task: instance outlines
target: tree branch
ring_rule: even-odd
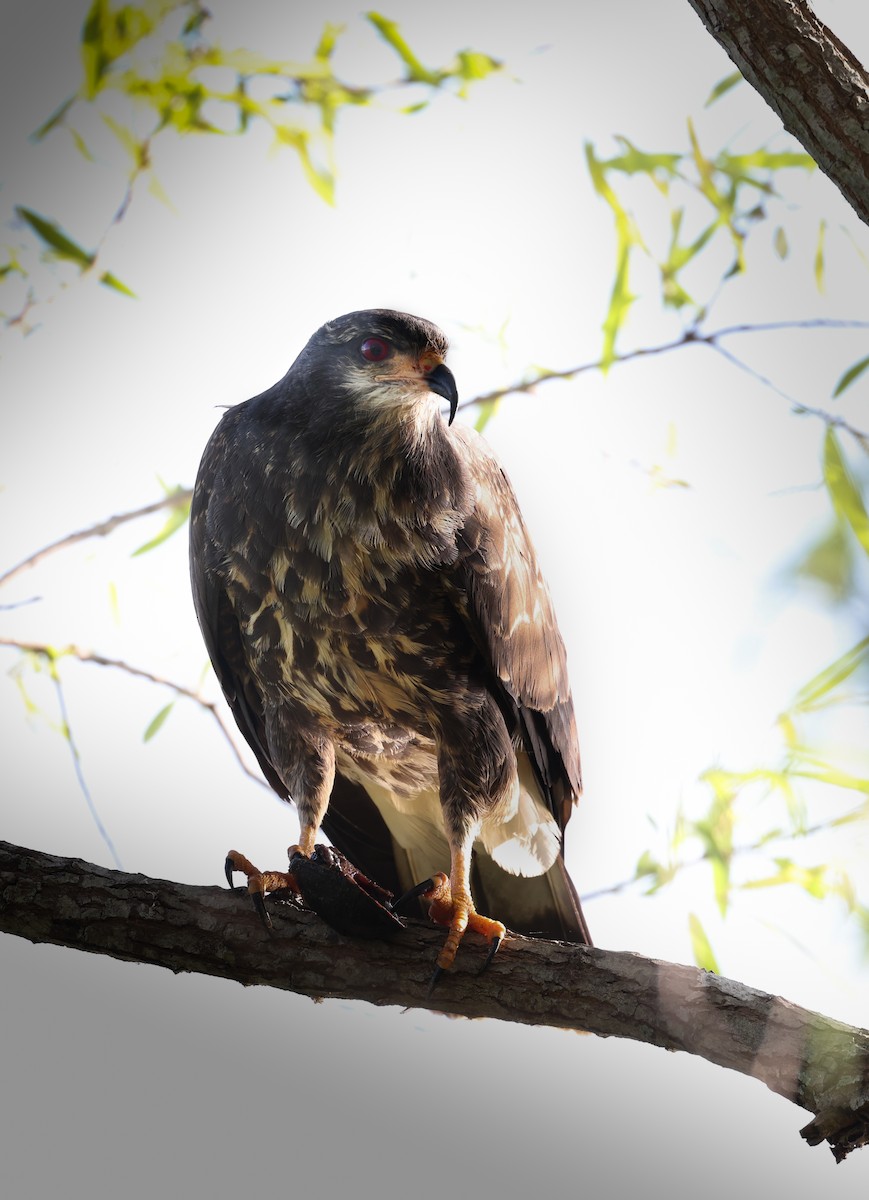
[[[16,639],[0,637],[0,647],[16,649],[26,654],[34,654],[45,658],[54,667],[60,658],[70,657],[81,663],[88,663],[117,670],[171,690],[177,695],[191,700],[215,720],[243,772],[257,784],[271,791],[261,774],[254,771],[247,765],[222,714],[222,709],[216,702],[206,699],[199,692],[149,671],[134,666],[122,660],[108,658],[95,652],[70,644],[64,647],[52,647],[45,643],[27,642]]]
[[[863,221],[869,224],[869,75],[851,51],[816,17],[805,0],[688,0],[714,38],[721,45],[743,75],[781,119],[786,130],[794,135],[838,188]]]
[[[132,961],[285,989],[317,998],[326,996],[364,1000],[372,1004],[435,1008],[449,1013],[588,1031],[601,1036],[625,1037],[673,1050],[682,1050],[757,1078],[772,1090],[817,1115],[800,1133],[812,1146],[827,1139],[837,1160],[869,1141],[869,1031],[847,1026],[731,980],[689,967],[646,959],[642,956],[510,936],[489,972],[479,976],[480,957],[469,938],[456,969],[427,996],[432,964],[444,932],[417,921],[389,942],[343,938],[298,905],[268,901],[275,930],[267,935],[246,897],[217,887],[190,886],[125,873],[0,843],[0,930],[37,942],[47,942]]]
[[[53,553],[94,537],[106,537],[124,524],[167,508],[180,508],[189,505],[192,495],[192,488],[178,488],[159,500],[134,510],[114,515],[89,527],[70,533],[40,549],[0,575],[0,586],[8,582],[26,569],[31,568]]]
[[[757,381],[787,401],[798,414],[816,416],[828,425],[840,428],[851,435],[865,447],[869,441],[869,434],[855,427],[838,415],[805,405],[781,390],[769,379],[747,365],[720,344],[723,339],[742,334],[808,329],[869,329],[869,322],[847,319],[812,318],[804,320],[734,325],[704,332],[695,326],[686,329],[677,339],[656,345],[643,347],[617,354],[610,365],[617,366],[637,359],[651,357],[693,346],[705,346],[719,353],[735,366],[753,375]],[[508,395],[533,392],[541,384],[556,380],[569,381],[585,373],[604,369],[606,360],[599,359],[556,371],[539,367],[533,376],[479,395],[458,405],[459,412],[477,405],[490,404]]]

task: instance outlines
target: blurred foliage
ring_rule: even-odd
[[[650,895],[673,883],[686,868],[708,865],[715,905],[724,918],[735,892],[794,885],[816,900],[838,900],[858,923],[869,955],[869,910],[854,878],[828,864],[804,864],[803,845],[808,838],[869,823],[869,766],[864,753],[856,769],[844,765],[848,747],[824,745],[825,715],[847,709],[867,728],[869,693],[853,684],[869,674],[869,637],[810,679],[776,721],[781,743],[780,759],[738,771],[715,766],[700,776],[710,795],[706,810],[692,817],[680,810],[661,850],[642,853],[632,878]],[[750,235],[767,236],[779,260],[790,256],[789,211],[778,190],[781,171],[814,170],[815,162],[800,149],[772,151],[765,144],[740,155],[723,148],[711,154],[702,147],[692,120],[687,121],[687,147],[674,151],[644,151],[623,135],[615,138],[622,152],[605,159],[590,142],[584,148],[593,188],[612,212],[615,241],[613,283],[603,324],[602,370],[632,356],[616,346],[637,298],[631,285],[639,256],[655,263],[661,308],[680,312],[687,321],[686,340],[700,339],[711,307],[729,280],[747,272],[746,244]],[[823,420],[820,474],[832,507],[829,526],[790,569],[791,579],[811,580],[823,587],[829,600],[854,612],[858,625],[865,629],[866,612],[862,588],[869,575],[869,518],[866,500],[868,438],[832,411],[795,405],[795,412],[809,413]],[[696,964],[717,971],[715,953],[698,915],[690,913],[688,932]],[[819,293],[825,289],[826,222],[821,220],[809,268]],[[869,367],[869,356],[844,369],[831,395],[834,401],[858,382]],[[721,80],[711,91],[707,106],[728,93],[742,78],[737,72]],[[843,444],[843,434],[859,461],[854,467]],[[644,214],[642,226],[630,202]],[[809,823],[808,810],[820,813]]]
[[[611,365],[617,357],[616,342],[636,298],[631,289],[631,270],[637,255],[649,256],[657,265],[660,283],[660,301],[664,308],[683,310],[695,326],[705,317],[710,298],[723,281],[746,270],[744,247],[751,228],[768,219],[767,203],[777,195],[776,174],[786,169],[814,170],[815,162],[802,151],[772,151],[764,147],[739,155],[722,148],[710,158],[701,148],[693,122],[688,120],[689,148],[675,152],[644,152],[621,134],[614,138],[623,150],[611,158],[601,158],[592,143],[585,143],[586,161],[594,189],[612,210],[616,240],[614,280],[604,324],[603,369]],[[651,234],[641,228],[619,189],[619,181],[638,178],[646,184],[642,196],[644,213],[649,213],[649,198],[658,198],[666,219],[667,239],[655,248]],[[685,274],[706,253],[711,257],[722,240],[730,247],[732,261],[720,282],[716,270],[702,278],[715,280],[715,288],[699,301],[688,290]],[[788,256],[788,240],[782,224],[772,231],[773,244],[780,259]]]
[[[189,489],[180,485],[168,486],[159,479],[169,512],[166,522],[156,535],[135,550],[132,555],[138,556],[153,550],[167,540],[177,531],[186,526],[189,515],[192,497]]]
[[[804,863],[805,849],[812,839],[869,823],[869,765],[865,744],[857,753],[859,768],[844,767],[842,748],[824,744],[825,715],[848,708],[866,723],[864,711],[869,703],[869,640],[867,636],[805,684],[775,721],[781,744],[778,761],[737,771],[715,765],[700,776],[711,794],[707,810],[694,818],[680,811],[660,857],[647,849],[637,862],[634,878],[650,896],[671,884],[686,869],[707,863],[720,916],[726,916],[735,890],[747,891],[778,886],[797,886],[815,900],[837,899],[857,922],[862,932],[865,952],[869,956],[869,898],[865,897],[865,879],[858,880],[830,863]],[[697,964],[710,970],[711,947],[699,941],[697,919],[692,917],[688,926],[694,950],[703,947],[703,958],[696,957]]]
[[[53,218],[18,204],[10,232],[18,234],[17,243],[0,247],[0,284],[17,282],[16,297],[32,272],[27,264],[35,243],[44,261],[69,263],[81,275],[94,271],[108,232],[124,215],[140,177],[147,177],[152,192],[166,199],[154,169],[154,141],[169,130],[179,135],[244,136],[256,123],[272,131],[275,147],[292,150],[310,186],[329,204],[335,196],[334,130],[342,108],[370,105],[387,92],[407,97],[401,112],[420,112],[440,91],[451,90],[463,99],[471,86],[501,68],[499,61],[470,48],[459,51],[449,65],[429,68],[405,41],[396,23],[373,11],[363,18],[395,55],[402,73],[398,79],[363,86],[347,83],[336,74],[332,58],[345,27],[326,23],[310,60],[295,62],[240,48],[226,49],[207,39],[209,12],[199,0],[149,0],[137,5],[119,5],[108,0],[93,0],[81,33],[82,81],[77,92],[63,101],[32,136],[38,142],[61,130],[68,134],[85,160],[93,158],[85,128],[96,118],[113,135],[128,160],[126,192],[99,244],[91,250]],[[131,297],[134,291],[104,268],[97,275],[101,283]],[[38,297],[31,295],[7,323],[20,323]]]

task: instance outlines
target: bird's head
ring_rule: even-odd
[[[327,403],[334,397],[351,404],[357,412],[374,415],[397,410],[416,410],[432,401],[432,393],[449,403],[449,424],[453,421],[458,403],[458,393],[454,377],[444,362],[448,347],[446,336],[434,325],[422,318],[388,309],[353,311],[326,323],[311,338],[290,371],[302,371],[310,382],[309,397]]]

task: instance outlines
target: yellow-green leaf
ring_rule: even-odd
[[[837,687],[849,677],[863,664],[869,662],[869,635],[816,675],[798,691],[793,704],[793,711],[807,711],[814,708]]]
[[[835,508],[839,514],[850,526],[865,551],[869,556],[869,516],[859,489],[842,454],[834,428],[829,425],[825,438],[824,461],[824,479]]]
[[[729,860],[724,858],[712,858],[712,868],[714,891],[717,905],[722,916],[726,915],[729,900],[730,880]]]
[[[869,355],[856,363],[844,372],[833,391],[832,395],[834,399],[839,396],[869,368]]]
[[[720,973],[719,967],[707,935],[698,917],[693,913],[689,913],[688,922],[694,960],[697,966],[704,970],[718,974]]]
[[[742,81],[743,76],[740,71],[735,71],[722,79],[715,85],[705,103],[704,107],[708,107]]]
[[[825,243],[826,221],[822,219],[820,222],[814,260],[814,273],[817,290],[822,294],[825,289]]]
[[[479,414],[475,423],[474,427],[477,432],[482,433],[485,428],[497,411],[500,405],[501,396],[487,401],[479,405]]]
[[[137,298],[135,293],[126,285],[110,272],[106,271],[100,275],[99,283],[131,298]]]
[[[148,742],[155,736],[167,719],[174,706],[174,700],[159,710],[147,727],[143,735],[143,741]]]
[[[41,126],[38,127],[31,136],[34,141],[40,140],[46,136],[49,132],[62,123],[64,118],[69,110],[75,102],[76,97],[72,96],[62,103]]]
[[[57,256],[77,263],[82,270],[91,266],[95,258],[95,254],[86,251],[61,230],[57,223],[23,206],[16,206],[15,212]]]
[[[156,536],[133,552],[133,556],[138,556],[148,552],[159,546],[184,525],[188,517],[190,505],[189,501],[184,504],[179,504],[171,509],[166,523]]]
[[[410,48],[401,34],[397,23],[376,12],[367,12],[366,17],[386,42],[396,53],[406,67],[408,80],[436,85],[440,83],[443,77],[431,71],[423,65]]]

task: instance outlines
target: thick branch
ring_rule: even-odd
[[[706,26],[744,76],[782,120],[785,129],[795,136],[837,187],[865,223],[869,224],[869,76],[859,61],[814,14],[805,0],[688,0]]]
[[[869,1140],[869,1031],[849,1027],[738,983],[689,967],[649,960],[637,955],[515,937],[507,939],[489,973],[477,975],[481,957],[470,943],[462,949],[458,967],[429,998],[426,990],[443,932],[416,921],[390,942],[343,939],[315,916],[293,905],[270,903],[275,930],[268,936],[244,896],[216,887],[195,887],[114,871],[0,843],[0,930],[38,942],[50,942],[119,958],[289,990],[315,997],[357,998],[375,1004],[434,1008],[456,1014],[584,1030],[603,1036],[619,1036],[691,1053],[754,1077],[817,1116],[801,1133],[813,1145],[827,1138],[837,1159]]]

